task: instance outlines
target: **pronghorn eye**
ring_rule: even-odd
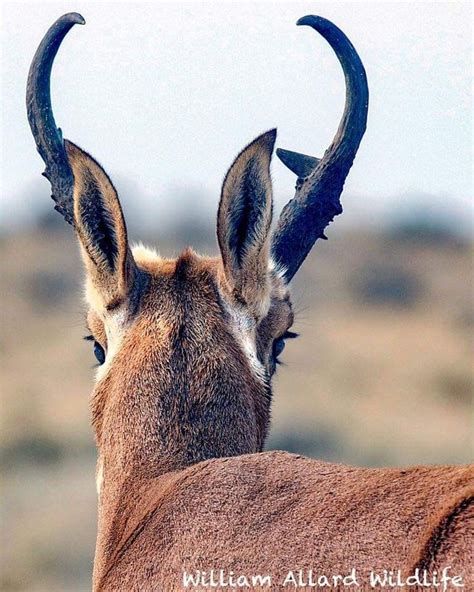
[[[285,348],[285,339],[293,339],[299,336],[298,334],[290,331],[286,331],[284,335],[274,340],[273,345],[272,352],[273,358],[277,363],[279,362],[278,357],[281,355]]]
[[[94,354],[99,364],[102,365],[105,361],[105,352],[101,345],[98,342],[94,341]]]
[[[276,339],[273,344],[273,358],[278,361],[278,358],[282,353],[285,347],[285,342],[283,337],[279,337],[281,338]]]

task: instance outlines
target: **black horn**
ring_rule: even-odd
[[[29,123],[36,143],[37,149],[46,165],[44,176],[50,181],[52,189],[52,197],[55,202],[55,208],[65,219],[70,224],[74,224],[73,207],[73,174],[66,155],[61,130],[56,126],[51,105],[50,86],[50,80],[53,61],[64,38],[71,28],[76,24],[86,24],[84,19],[79,13],[68,13],[59,18],[49,29],[38,47],[29,70],[26,98],[27,111]]]
[[[277,154],[281,159],[298,177],[295,196],[283,209],[275,231],[272,248],[274,260],[285,270],[285,280],[290,281],[319,237],[325,239],[324,230],[334,217],[342,212],[340,197],[346,179],[366,128],[368,105],[368,89],[365,69],[355,49],[344,33],[330,21],[318,16],[305,16],[298,21],[297,25],[308,25],[321,34],[333,48],[342,66],[346,84],[346,100],[343,116],[334,140],[320,160],[301,154],[284,150],[277,150]]]

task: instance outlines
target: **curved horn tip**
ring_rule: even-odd
[[[307,15],[303,17],[302,17],[297,21],[296,25],[299,26],[305,25],[310,26],[316,26],[319,24],[327,23],[328,21],[322,17],[314,15]]]
[[[65,22],[82,25],[86,24],[84,17],[80,14],[76,12],[71,12],[63,15],[59,20]]]
[[[323,34],[329,32],[336,32],[340,29],[331,21],[320,16],[312,15],[308,15],[301,18],[296,22],[297,26],[303,26],[301,25],[309,26],[315,30]]]

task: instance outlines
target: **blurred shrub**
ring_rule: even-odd
[[[455,319],[455,325],[457,329],[459,329],[468,331],[469,336],[471,339],[474,334],[472,330],[473,330],[474,326],[474,311],[471,306],[471,308],[465,308],[461,310]]]
[[[40,433],[29,435],[23,435],[16,440],[3,444],[0,449],[0,465],[5,470],[16,468],[21,465],[35,465],[50,466],[64,461],[80,463],[85,461],[94,460],[96,457],[96,447],[92,438],[83,438],[70,440],[66,439],[57,440]]]
[[[58,442],[46,436],[37,434],[35,435],[25,436],[13,442],[4,445],[0,451],[0,463],[4,471],[18,466],[27,464],[36,465],[50,465],[58,463],[63,459],[64,453],[63,446]]]
[[[474,390],[474,380],[472,374],[452,371],[444,371],[435,376],[434,384],[436,391],[446,403],[453,404],[468,408],[472,405]]]
[[[301,431],[303,430],[271,432],[268,443],[266,447],[267,450],[284,450],[289,452],[327,460],[334,460],[340,455],[343,439],[338,437],[337,433],[330,431],[325,427],[319,426],[313,431]]]
[[[431,212],[425,208],[416,210],[412,208],[410,212],[406,213],[398,213],[392,221],[387,232],[387,238],[392,241],[416,243],[418,245],[434,246],[460,249],[464,247],[469,243],[462,236],[463,228],[459,228],[459,223],[455,220],[439,213]]]
[[[375,265],[361,269],[353,278],[350,283],[350,287],[353,297],[360,303],[367,305],[382,305],[395,306],[399,308],[408,308],[414,306],[424,294],[424,290],[422,285],[420,279],[403,269],[378,265]]]
[[[72,277],[61,272],[61,273],[50,270],[48,271],[37,271],[30,274],[26,279],[27,287],[31,300],[36,304],[46,307],[53,307],[63,301],[67,300],[71,295],[75,291],[76,287]]]

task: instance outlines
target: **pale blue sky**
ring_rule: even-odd
[[[135,188],[133,200],[128,194],[124,210],[138,208],[150,219],[166,223],[179,209],[172,196],[188,188],[202,192],[202,202],[194,206],[216,208],[221,181],[234,156],[247,143],[264,130],[278,126],[278,146],[321,156],[335,133],[343,107],[344,87],[340,66],[327,43],[308,27],[295,27],[296,19],[310,12],[331,19],[349,35],[366,66],[371,94],[368,129],[344,192],[345,224],[377,221],[397,204],[409,209],[419,196],[443,211],[453,211],[466,220],[472,215],[472,113],[471,92],[472,36],[470,3],[374,2],[124,3],[67,2],[9,4],[3,7],[2,58],[2,225],[7,228],[21,223],[39,205],[49,207],[49,185],[40,175],[43,168],[28,128],[24,104],[24,92],[29,64],[39,41],[50,24],[65,11],[81,11],[87,22],[85,27],[76,26],[63,45],[53,70],[53,96],[56,119],[66,136],[96,156],[120,187]],[[275,158],[273,172],[277,210],[293,193],[294,177]]]

